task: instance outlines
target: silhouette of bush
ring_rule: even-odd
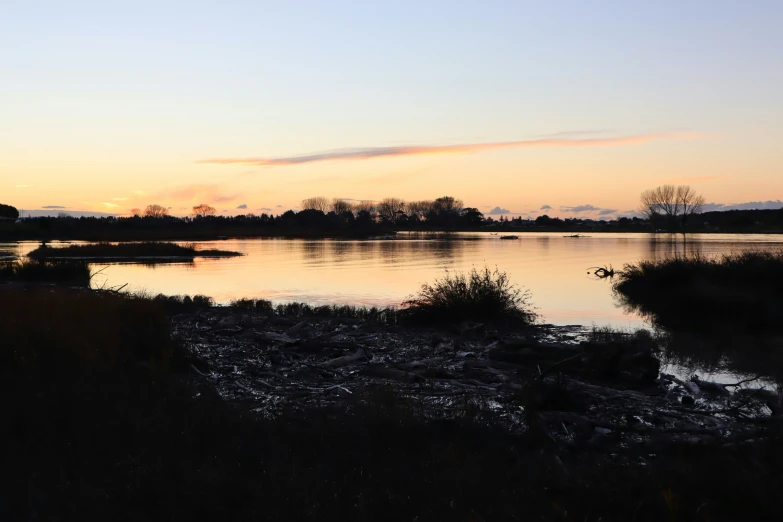
[[[640,262],[626,266],[618,275],[614,288],[628,307],[650,318],[658,325],[678,330],[689,329],[700,331],[727,330],[725,329],[756,331],[777,329],[783,316],[783,251],[771,252],[747,251],[710,258],[701,255]]]
[[[460,273],[448,273],[433,284],[424,284],[418,294],[403,302],[404,317],[420,322],[449,322],[471,320],[509,322],[520,324],[529,324],[534,322],[537,316],[530,303],[531,295],[528,291],[524,291],[512,284],[507,274],[496,269],[492,271],[486,267],[481,270],[472,269],[468,274]]]
[[[86,262],[49,262],[37,260],[23,260],[0,263],[0,282],[53,283],[77,286],[89,286],[91,277],[91,270]]]

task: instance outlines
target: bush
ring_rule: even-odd
[[[451,274],[447,272],[445,276],[436,280],[433,285],[424,284],[418,294],[403,302],[406,317],[423,322],[449,322],[471,320],[514,322],[525,324],[533,323],[538,318],[530,303],[531,293],[520,289],[511,283],[508,275],[496,269],[492,271],[486,267],[482,270],[473,269],[467,275],[462,273]]]
[[[0,263],[0,281],[15,282],[55,283],[85,287],[89,286],[91,278],[91,270],[86,262],[51,262],[35,260],[24,260]]]
[[[646,261],[624,267],[614,288],[628,307],[650,318],[657,324],[671,329],[704,331],[727,330],[769,331],[777,328],[783,318],[783,251],[773,252],[748,251],[709,258],[702,256]]]

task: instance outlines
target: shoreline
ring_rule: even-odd
[[[27,235],[5,234],[0,233],[0,242],[41,241],[125,242],[156,241],[215,241],[235,239],[287,239],[296,240],[300,239],[387,240],[396,240],[392,238],[380,238],[390,232],[376,231],[363,233],[328,231],[278,231],[272,232],[224,230],[216,232],[204,233],[199,232],[189,233],[176,232],[170,233],[158,233],[98,234]],[[646,234],[652,237],[659,236],[684,236],[697,234],[710,235],[783,235],[783,230],[700,230],[655,232],[647,230],[631,229],[602,229],[596,230],[580,228],[543,228],[539,229],[519,228],[492,229],[426,230],[415,229],[394,231],[397,233],[414,234],[431,234],[484,233],[495,235],[548,233],[557,234],[581,234],[576,239],[586,238],[588,234]]]

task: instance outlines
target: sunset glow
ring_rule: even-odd
[[[221,214],[275,213],[297,208],[301,199],[315,195],[374,201],[391,196],[416,200],[451,195],[486,213],[497,208],[519,216],[551,215],[611,218],[637,211],[640,192],[663,183],[689,183],[712,204],[773,204],[783,198],[783,71],[783,48],[776,44],[783,6],[775,2],[700,6],[667,1],[630,6],[619,2],[601,9],[577,3],[562,7],[493,2],[458,6],[438,2],[377,5],[351,2],[307,3],[307,8],[259,5],[238,1],[229,5],[163,7],[147,0],[121,8],[85,0],[64,8],[57,2],[18,3],[1,8],[0,63],[5,81],[0,84],[0,201],[28,211],[126,213],[156,202],[181,216],[198,203],[212,204]]]

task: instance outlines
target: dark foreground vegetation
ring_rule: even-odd
[[[71,261],[67,262],[52,262],[30,259],[26,260],[0,261],[0,284],[7,283],[52,283],[85,287],[89,286],[91,277],[91,270],[86,262]]]
[[[38,248],[28,253],[28,257],[39,260],[65,258],[76,258],[90,260],[113,259],[160,258],[183,258],[192,259],[196,257],[230,257],[242,255],[240,253],[213,249],[198,249],[193,244],[180,245],[169,242],[146,242],[112,243],[103,242],[92,244],[79,244],[60,247],[53,247],[43,244]]]
[[[654,320],[657,324],[674,330],[719,331],[727,329],[750,332],[779,330],[783,316],[783,252],[764,252],[750,251],[713,258],[700,255],[671,258],[657,261],[642,261],[633,265],[627,265],[618,275],[614,288],[629,306]]]
[[[686,438],[643,445],[621,445],[568,421],[562,438],[548,437],[544,419],[560,410],[558,419],[580,409],[559,392],[542,396],[544,379],[534,379],[523,363],[531,352],[506,342],[489,349],[517,363],[496,361],[489,375],[529,375],[529,386],[520,386],[516,400],[522,423],[512,426],[496,418],[495,408],[468,395],[446,418],[432,418],[414,393],[399,393],[390,385],[361,385],[337,402],[318,400],[326,395],[303,390],[313,399],[254,414],[249,400],[222,400],[215,387],[243,376],[244,365],[221,377],[204,378],[208,365],[193,353],[182,333],[209,332],[224,360],[239,341],[263,346],[244,335],[243,314],[292,333],[303,328],[313,310],[294,305],[273,310],[262,301],[242,301],[227,309],[212,309],[208,298],[150,298],[84,290],[16,286],[0,290],[0,402],[5,420],[0,426],[0,457],[3,463],[0,516],[7,520],[491,520],[665,521],[776,520],[780,513],[777,497],[782,486],[783,441],[773,424],[762,435],[743,441],[693,443]],[[263,354],[284,365],[310,350],[345,350],[344,340],[288,346],[284,337],[267,334]],[[310,378],[335,379],[341,367],[322,363]],[[172,334],[172,318],[180,322],[190,314],[193,324]],[[332,316],[358,314],[357,310],[330,308]],[[629,423],[629,437],[642,431]],[[379,341],[377,354],[383,358],[383,343]],[[558,383],[557,370],[547,376]],[[640,336],[633,346],[649,342]],[[583,438],[599,442],[574,444]]]

